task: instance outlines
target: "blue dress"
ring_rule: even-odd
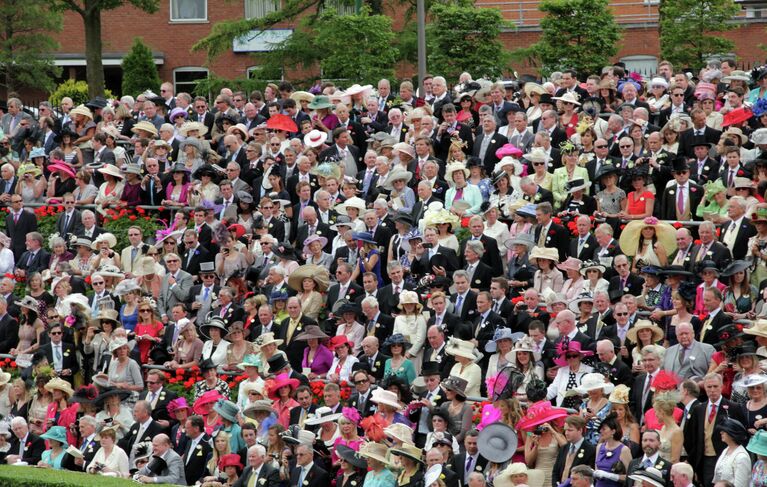
[[[51,449],[44,451],[41,458],[43,462],[49,465],[54,469],[61,470],[63,469],[61,465],[65,452],[63,448],[61,452],[56,458],[51,459],[52,451]]]
[[[599,428],[602,422],[611,411],[612,403],[608,402],[600,410],[596,412],[594,417],[586,423],[586,431],[584,435],[585,440],[592,445],[596,446],[599,441],[600,434],[599,433]],[[587,407],[588,398],[581,403],[580,411],[585,411]]]
[[[606,445],[603,443],[598,447],[595,464],[598,470],[608,472],[612,472],[613,465],[620,461],[620,457],[622,449],[627,447],[621,442],[614,450],[607,450]],[[595,487],[619,487],[623,486],[623,483],[605,479],[597,479],[595,482]]]
[[[137,326],[138,318],[138,310],[139,306],[135,307],[134,313],[125,316],[124,311],[126,307],[124,303],[120,310],[120,320],[124,328],[129,332],[133,332]]]
[[[389,469],[383,468],[380,472],[370,471],[366,474],[363,486],[366,487],[395,487],[397,484],[397,478]]]
[[[378,255],[379,257],[372,271],[377,277],[378,283],[378,288],[384,287],[384,282],[381,273],[381,259],[380,252],[376,249],[372,249],[367,256]],[[366,272],[364,265],[363,259],[360,258],[358,262],[359,267],[360,271],[360,276]]]

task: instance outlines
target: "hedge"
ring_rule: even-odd
[[[4,487],[126,487],[130,486],[136,487],[137,483],[129,479],[121,479],[75,472],[28,467],[17,467],[2,465],[0,469],[0,484]]]

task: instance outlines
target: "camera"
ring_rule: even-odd
[[[526,303],[519,303],[517,307],[517,310],[520,311],[525,311],[529,308],[528,307]]]
[[[541,435],[547,431],[547,429],[545,426],[541,425],[539,425],[533,430],[534,435],[540,436]]]

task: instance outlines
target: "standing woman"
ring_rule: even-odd
[[[629,170],[626,178],[630,180],[633,190],[628,194],[627,199],[626,211],[620,216],[624,220],[641,220],[651,216],[653,212],[655,200],[655,195],[647,189],[647,166],[642,165]]]
[[[422,361],[422,357],[423,347],[426,336],[426,321],[421,313],[423,307],[414,291],[403,290],[399,297],[399,303],[398,307],[402,312],[395,318],[393,332],[402,334],[411,345],[405,354],[405,357],[412,362],[415,368],[416,375],[420,375],[420,368]]]
[[[713,483],[727,481],[737,486],[749,485],[751,466],[751,459],[744,445],[748,442],[749,436],[747,430],[738,420],[728,417],[716,426],[714,434],[719,433],[726,447],[719,456],[715,466]]]
[[[124,401],[127,405],[132,406],[138,398],[138,393],[143,390],[144,384],[140,366],[128,355],[130,354],[128,342],[122,338],[115,338],[110,344],[109,349],[113,356],[108,369],[109,382],[115,387],[132,392],[131,396]]]
[[[452,337],[448,341],[444,352],[454,357],[456,362],[449,372],[451,376],[455,376],[467,381],[465,390],[467,397],[480,397],[482,371],[480,367],[476,362],[482,357],[481,353],[477,350],[473,342]]]
[[[182,207],[187,205],[191,187],[190,178],[190,170],[182,163],[177,163],[173,165],[171,172],[171,180],[167,185],[165,189],[165,199],[161,202],[165,206],[173,206]]]
[[[531,251],[529,259],[530,263],[538,267],[534,275],[534,288],[540,294],[549,289],[556,293],[560,292],[564,284],[564,279],[561,272],[555,267],[559,260],[557,248],[536,247]]]
[[[599,435],[600,441],[597,447],[595,466],[596,487],[622,487],[626,479],[626,475],[632,456],[629,448],[621,442],[623,432],[615,414],[611,412],[601,423],[599,427]]]
[[[162,341],[163,331],[164,327],[156,313],[151,301],[148,299],[143,299],[137,304],[138,312],[138,319],[135,330],[134,330],[138,347],[140,363],[144,364],[149,363],[149,353],[154,346]]]
[[[355,241],[362,242],[362,247],[359,251],[359,265],[355,267],[352,273],[352,281],[359,281],[361,276],[367,272],[373,272],[377,277],[379,289],[384,285],[382,274],[380,256],[380,250],[377,243],[374,239],[373,234],[369,232],[353,232],[352,236]]]
[[[567,182],[575,180],[583,180],[585,184],[589,185],[589,177],[588,170],[584,167],[578,165],[578,161],[580,153],[576,145],[569,141],[564,141],[559,147],[563,160],[563,166],[554,170],[552,184],[552,190],[554,198],[554,207],[556,211],[562,209],[565,201],[568,197],[569,192]]]
[[[618,176],[620,170],[617,166],[610,164],[605,164],[600,168],[595,177],[598,183],[602,186],[602,190],[596,194],[597,208],[598,210],[596,216],[601,216],[607,219],[608,223],[615,227],[622,213],[625,213],[627,205],[626,195],[624,191],[617,186]]]
[[[744,260],[735,260],[728,265],[721,274],[721,277],[729,280],[729,284],[724,293],[723,306],[724,312],[734,320],[746,319],[750,320],[754,318],[754,309],[759,296],[757,288],[750,283],[749,269],[750,263]]]
[[[469,184],[467,180],[470,174],[470,172],[463,163],[453,163],[446,168],[445,177],[450,186],[445,195],[444,207],[452,213],[459,217],[475,215],[480,213],[480,209],[483,199],[480,189],[476,186]],[[461,205],[456,205],[455,202],[463,201]]]
[[[288,374],[283,373],[275,377],[269,387],[267,392],[268,396],[273,402],[273,411],[277,414],[278,422],[287,429],[290,425],[290,409],[300,405],[293,397],[296,389],[300,384],[298,379],[290,378]]]

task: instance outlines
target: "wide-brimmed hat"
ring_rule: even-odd
[[[381,388],[377,388],[373,390],[370,399],[372,403],[387,405],[399,410],[403,408],[395,392],[387,390]]]
[[[533,94],[537,94],[541,95],[547,93],[546,89],[538,83],[532,82],[526,82],[524,85],[523,90],[526,96],[530,97]]]
[[[189,132],[194,131],[199,131],[198,136],[202,136],[207,134],[208,130],[207,126],[200,122],[194,121],[186,121],[179,129],[179,134],[184,137],[188,137]]]
[[[635,481],[640,481],[643,487],[646,486],[665,487],[667,484],[663,473],[654,467],[648,467],[648,468],[636,470],[627,477]]]
[[[27,295],[19,301],[17,301],[17,305],[22,308],[23,308],[39,313],[39,308],[40,310],[39,304],[37,300],[31,296]]]
[[[623,384],[619,384],[614,387],[612,392],[610,393],[608,401],[614,404],[629,404],[629,398],[630,388]]]
[[[263,400],[258,400],[251,403],[244,409],[242,414],[247,417],[251,419],[256,419],[256,412],[263,412],[271,414],[273,411],[273,404],[271,400],[261,399]]]
[[[166,409],[169,415],[173,416],[176,412],[183,409],[187,410],[188,414],[192,415],[192,407],[188,403],[185,397],[179,397],[167,403]]]
[[[43,439],[56,441],[64,446],[68,446],[67,433],[67,428],[63,426],[53,426],[44,433],[39,437]]]
[[[106,164],[97,170],[99,172],[106,175],[110,175],[120,179],[124,179],[124,175],[118,167],[112,164]]]
[[[262,347],[266,345],[273,344],[276,346],[282,345],[283,341],[282,339],[275,338],[274,332],[268,332],[262,334],[254,340],[254,344],[260,349]]]
[[[523,155],[524,159],[530,162],[541,162],[546,163],[550,161],[550,157],[543,148],[539,147],[533,147],[530,152]]]
[[[306,425],[311,426],[317,425],[328,422],[333,422],[342,416],[342,413],[334,413],[330,407],[324,406],[316,409],[315,411],[305,422]]]
[[[115,352],[119,349],[121,348],[129,345],[128,340],[123,338],[119,337],[112,340],[109,345],[109,349],[110,353],[114,353]]]
[[[445,171],[445,179],[448,183],[452,185],[454,184],[453,177],[453,173],[459,171],[463,172],[465,180],[469,177],[470,171],[463,162],[451,162],[447,167]]]
[[[542,247],[536,246],[531,250],[529,257],[529,263],[536,264],[537,259],[547,259],[553,261],[555,264],[559,262],[559,251],[555,248]]]
[[[358,210],[358,214],[361,215],[366,209],[366,205],[365,200],[358,197],[354,196],[336,205],[334,209],[339,215],[348,216],[347,208],[355,208]],[[393,171],[388,174],[391,176],[392,172],[399,171],[399,167]]]
[[[466,388],[468,385],[468,381],[460,377],[451,375],[446,379],[442,381],[441,385],[443,389],[452,391],[456,393],[456,395],[465,399],[467,397],[466,392]]]
[[[213,407],[214,412],[215,411],[224,418],[232,422],[237,422],[237,416],[240,411],[238,406],[234,403],[228,400],[223,399],[219,399]]]
[[[563,271],[571,270],[576,271],[580,271],[582,264],[582,260],[572,257],[568,257],[565,261],[556,265],[557,268]]]
[[[633,343],[638,343],[638,339],[637,336],[639,331],[647,329],[652,330],[652,343],[656,343],[663,339],[664,333],[660,327],[648,320],[640,319],[630,328],[626,334],[626,338]]]
[[[570,353],[577,353],[581,355],[581,358],[586,357],[592,356],[593,352],[589,350],[582,350],[581,343],[573,340],[569,340],[566,347],[561,344],[558,348],[558,356],[553,360],[558,366],[563,367],[567,366],[566,354]]]
[[[58,377],[54,377],[48,381],[44,387],[47,391],[52,392],[55,390],[59,390],[67,396],[67,398],[71,398],[74,394],[72,387],[68,382]]]
[[[594,304],[594,298],[591,292],[586,291],[581,293],[573,300],[569,301],[568,307],[576,316],[580,314],[580,310],[579,307],[581,303],[585,302]]]
[[[319,109],[329,108],[333,107],[329,97],[325,95],[316,95],[312,101],[311,101],[307,107],[312,110]]]
[[[751,215],[751,224],[760,223],[767,223],[767,203],[759,203],[754,207],[754,211]]]
[[[311,339],[325,340],[331,338],[321,330],[319,326],[315,325],[307,325],[302,332],[295,337],[294,340],[303,341]]]
[[[734,387],[743,389],[760,385],[767,383],[767,375],[763,373],[759,373],[755,374],[750,374],[737,381],[733,385]]]
[[[755,433],[751,438],[746,448],[750,452],[760,456],[767,456],[767,431],[760,429],[755,432]]]
[[[390,449],[391,454],[410,458],[420,463],[424,463],[423,460],[423,450],[413,445],[404,443],[401,445]],[[375,391],[372,393],[375,394]]]
[[[313,129],[303,137],[304,145],[310,148],[314,148],[322,146],[326,142],[328,137],[326,132],[315,129]]]
[[[359,455],[365,458],[376,460],[386,465],[391,465],[391,464],[388,458],[389,448],[387,445],[375,442],[365,442],[360,445],[359,451]]]
[[[202,165],[193,172],[193,178],[198,180],[202,178],[200,177],[207,176],[213,178],[217,177],[221,173],[212,165],[207,163]],[[182,145],[188,141],[197,140],[195,139],[188,139],[181,143]]]
[[[500,464],[508,461],[515,454],[518,444],[518,439],[514,428],[504,423],[499,422],[495,422],[483,428],[477,439],[480,455],[491,462]]]
[[[104,242],[108,243],[109,248],[114,248],[117,244],[117,239],[112,233],[106,232],[99,235],[91,244],[91,250],[98,250],[99,245]]]
[[[454,337],[450,337],[446,346],[445,347],[445,353],[454,356],[466,358],[477,361],[482,355],[476,348],[473,342],[466,340],[459,339]]]
[[[603,374],[597,373],[587,373],[582,377],[580,386],[573,389],[577,394],[583,395],[587,395],[588,392],[601,389],[605,395],[609,395],[614,390],[614,385],[606,380]]]
[[[745,334],[767,338],[767,319],[757,319],[752,322],[752,326],[743,330]]]
[[[391,346],[396,345],[402,345],[404,349],[407,349],[411,344],[405,336],[401,333],[395,333],[388,336],[381,345],[383,349],[388,350]]]
[[[300,384],[299,379],[290,378],[288,374],[284,373],[276,376],[273,380],[273,382],[269,388],[268,393],[268,397],[273,400],[277,400],[279,397],[279,390],[283,387],[290,387],[292,393]]]
[[[315,95],[309,92],[305,91],[294,91],[289,97],[299,103],[303,101],[311,102],[315,97]]]
[[[235,467],[239,474],[244,468],[241,462],[241,458],[239,454],[236,453],[224,454],[219,460],[218,465],[219,472],[223,472],[228,467]]]
[[[348,216],[344,215],[339,215],[336,219],[335,224],[331,225],[330,229],[339,233],[340,227],[345,227],[350,229],[354,227],[355,225]]]
[[[153,137],[157,137],[159,133],[155,125],[148,121],[140,121],[131,128],[131,132],[137,135],[139,131],[144,131],[149,133],[153,135]]]
[[[393,183],[398,180],[403,180],[406,184],[413,178],[413,174],[401,167],[397,166],[389,172],[385,180],[384,179],[383,187],[388,190],[393,190]]]
[[[595,180],[600,181],[604,177],[609,175],[616,174],[620,173],[620,169],[618,166],[611,164],[603,164],[597,172],[595,176]]]
[[[373,244],[377,244],[378,243],[374,238],[373,234],[370,232],[353,232],[352,235],[353,240],[360,241]]]
[[[323,266],[311,264],[306,264],[299,267],[289,275],[287,283],[290,287],[298,292],[302,291],[302,283],[304,279],[308,278],[313,280],[317,288],[317,292],[323,293],[328,289],[330,282],[330,277],[327,268]],[[305,240],[304,252],[308,250],[307,245],[318,240],[324,248],[328,240],[324,237],[313,235]]]
[[[126,279],[120,282],[114,287],[113,294],[119,297],[121,297],[133,292],[142,290],[141,288],[135,279]]]
[[[535,243],[534,236],[528,233],[519,233],[514,237],[505,241],[504,244],[505,247],[511,250],[515,245],[523,245],[527,247],[528,251],[534,247]]]
[[[384,434],[404,443],[413,443],[413,433],[412,429],[401,423],[394,423],[384,428]]]
[[[748,138],[739,127],[730,127],[721,134],[720,138],[725,138],[730,136],[737,137],[742,145],[748,143]]]
[[[671,275],[683,277],[690,277],[694,275],[693,273],[686,270],[684,266],[678,265],[670,265],[662,268],[661,274],[667,276]]]
[[[604,274],[606,270],[606,267],[596,261],[590,260],[586,260],[588,261],[584,261],[580,269],[581,275],[586,276],[588,271],[596,269],[600,272],[600,276]]]
[[[133,274],[138,277],[154,274],[158,273],[157,267],[155,259],[151,256],[144,256],[139,259],[138,264],[133,270]]]
[[[112,309],[100,309],[98,315],[90,320],[91,327],[92,325],[101,329],[102,321],[107,321],[112,323],[113,327],[120,326],[119,315],[119,311]]]
[[[364,457],[352,448],[346,445],[340,444],[335,445],[335,452],[338,457],[350,464],[356,468],[361,469],[367,469],[367,462]]]
[[[633,256],[637,253],[642,230],[647,227],[652,227],[655,231],[655,235],[659,244],[664,247],[667,255],[671,255],[677,248],[676,239],[676,231],[673,226],[666,223],[660,222],[656,217],[648,217],[642,220],[634,220],[628,223],[621,234],[619,241],[620,246],[623,252],[628,256]]]
[[[224,397],[217,390],[213,389],[214,390],[209,390],[204,393],[198,398],[194,402],[192,410],[196,414],[202,414],[202,410],[201,407],[208,404],[214,404]]]
[[[571,194],[580,191],[588,189],[590,186],[588,182],[583,178],[578,178],[567,182],[565,185],[565,190]]]
[[[416,305],[416,313],[420,313],[423,307],[418,298],[418,294],[413,291],[403,290],[399,296],[399,300],[398,307],[401,311],[403,309],[403,305],[408,304],[412,304]]]
[[[93,120],[93,114],[90,109],[86,107],[87,106],[81,104],[71,110],[69,114],[72,116],[75,115],[82,115],[92,120]]]
[[[103,407],[105,400],[110,397],[115,396],[119,397],[121,401],[131,396],[131,391],[111,387],[102,388],[100,393],[94,401],[94,405],[98,408]]]
[[[752,111],[748,108],[742,106],[732,110],[725,114],[723,118],[722,127],[728,127],[736,124],[745,122],[751,119],[753,115]]]
[[[220,330],[222,338],[228,332],[227,325],[225,320],[218,316],[212,316],[204,322],[200,327],[200,331],[205,337],[210,338],[209,334],[209,330],[215,328]]]
[[[734,441],[739,445],[743,445],[748,440],[749,436],[748,432],[744,425],[739,421],[730,417],[726,417],[723,421],[717,424],[715,428],[715,432],[724,432],[731,436]]]
[[[581,104],[578,99],[578,95],[573,92],[566,91],[562,96],[558,97],[552,97],[553,100],[561,101],[567,103],[571,103],[579,107]]]

